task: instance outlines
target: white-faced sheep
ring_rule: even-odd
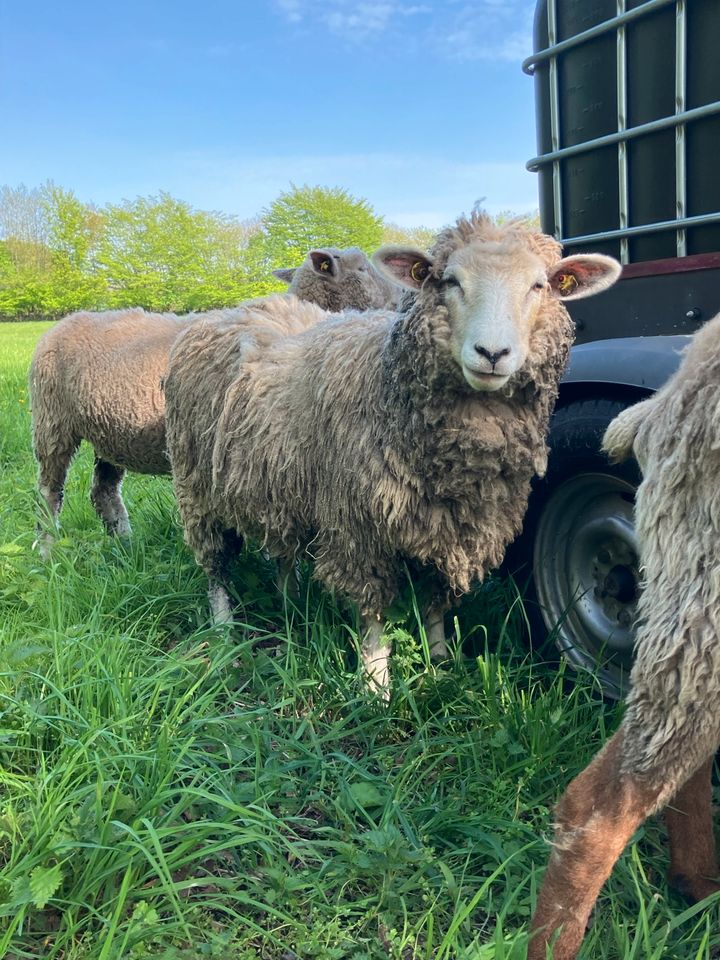
[[[130,532],[129,518],[120,493],[125,470],[148,474],[170,473],[165,444],[164,397],[161,386],[171,346],[178,335],[204,316],[229,320],[242,315],[238,307],[202,314],[184,315],[148,313],[139,309],[94,313],[76,313],[62,320],[40,339],[31,362],[30,381],[34,451],[39,465],[39,487],[54,520],[61,509],[66,475],[72,459],[83,438],[92,444],[96,457],[90,500],[110,533],[125,535]],[[288,294],[314,303],[326,311],[350,307],[363,310],[396,305],[402,290],[382,276],[358,248],[312,250],[299,268],[274,271],[288,286]]]
[[[552,940],[554,960],[571,960],[577,955],[597,895],[631,836],[646,817],[667,805],[666,820],[670,844],[669,883],[695,902],[720,889],[711,815],[711,767],[720,739],[720,386],[720,314],[696,333],[678,371],[654,397],[625,411],[608,426],[602,446],[614,461],[634,452],[644,476],[637,493],[635,513],[644,588],[639,600],[636,651],[626,712],[617,732],[584,771],[570,785],[557,807],[553,848],[533,921],[529,960],[543,960]]]
[[[449,596],[461,594],[502,561],[506,546],[520,531],[532,476],[546,470],[546,429],[574,330],[561,300],[588,295],[609,286],[620,272],[616,261],[598,256],[573,256],[561,261],[559,243],[516,225],[498,227],[478,213],[439,234],[430,257],[416,250],[386,246],[373,257],[378,266],[418,295],[404,299],[400,312],[346,313],[323,321],[313,306],[300,305],[294,313],[303,333],[277,338],[265,330],[267,317],[249,318],[242,342],[228,325],[198,323],[175,343],[167,376],[168,447],[173,467],[173,480],[188,543],[210,578],[211,605],[216,619],[228,618],[230,607],[225,587],[229,555],[238,535],[256,539],[272,554],[289,559],[302,549],[314,559],[314,577],[358,603],[362,617],[364,666],[375,689],[387,691],[387,649],[383,641],[383,612],[396,595],[406,562],[427,566],[436,577],[435,597],[426,619],[431,649],[440,656],[446,651],[442,617]]]

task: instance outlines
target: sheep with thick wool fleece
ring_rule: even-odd
[[[720,314],[696,332],[677,371],[654,396],[624,410],[608,425],[602,447],[615,463],[634,454],[644,476],[636,494],[635,517],[643,585],[639,600],[635,652],[626,711],[618,731],[568,788],[558,804],[553,848],[532,923],[531,960],[545,960],[547,945],[552,942],[555,960],[574,960],[583,940],[587,920],[600,890],[629,839],[646,818],[664,807],[670,845],[669,883],[694,902],[720,890],[720,875],[712,823],[711,771],[720,740],[720,354]]]
[[[39,488],[53,519],[57,520],[62,504],[65,480],[72,459],[82,439],[92,443],[96,457],[91,493],[92,503],[110,533],[130,534],[130,523],[120,490],[126,470],[148,474],[169,474],[165,437],[164,396],[161,387],[171,347],[178,335],[204,318],[228,320],[242,317],[242,308],[234,307],[197,314],[184,315],[148,313],[140,309],[75,313],[62,320],[39,339],[30,368],[33,445],[39,468]],[[311,250],[301,267],[274,271],[278,277],[289,284],[286,296],[310,301],[326,311],[351,307],[361,310],[396,305],[402,290],[377,271],[359,248]],[[51,537],[47,530],[41,542],[46,550]]]
[[[426,618],[433,653],[445,652],[442,615],[450,597],[464,593],[502,560],[505,549],[520,530],[533,475],[544,473],[547,458],[546,431],[574,330],[561,299],[589,295],[613,283],[620,266],[609,258],[588,255],[560,259],[559,243],[516,224],[498,227],[479,212],[440,233],[429,256],[412,249],[385,246],[373,258],[376,265],[417,295],[403,299],[400,311],[350,312],[323,319],[312,305],[302,304],[293,311],[301,332],[280,338],[266,332],[267,315],[249,308],[241,339],[231,324],[200,322],[174,344],[166,382],[168,441],[175,489],[187,541],[210,578],[211,605],[216,620],[231,615],[226,587],[228,563],[239,538],[249,537],[288,561],[302,551],[314,559],[314,577],[358,603],[362,617],[364,664],[374,687],[387,693],[387,650],[383,641],[383,612],[396,595],[406,562],[433,570],[436,594]],[[282,301],[277,308],[284,315],[294,309]]]

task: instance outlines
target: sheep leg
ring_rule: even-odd
[[[444,623],[444,615],[448,608],[446,603],[430,605],[425,617],[425,629],[431,658],[437,660],[446,660],[449,655],[445,634]]]
[[[389,654],[389,645],[387,640],[384,636],[384,623],[379,617],[367,616],[362,618],[362,633],[361,656],[365,674],[368,680],[369,689],[385,701],[389,700],[390,695],[388,662]]]
[[[546,960],[546,946],[553,943],[553,960],[574,960],[583,939],[589,915],[601,888],[619,856],[637,828],[655,808],[666,789],[666,778],[659,773],[647,778],[621,771],[623,726],[581,774],[573,780],[558,804],[553,848],[532,921],[528,960]]]
[[[69,467],[80,443],[79,439],[69,436],[63,437],[62,430],[44,429],[43,435],[49,437],[46,444],[39,435],[39,431],[35,432],[34,440],[35,454],[39,464],[39,491],[46,504],[53,528],[57,528],[60,512],[62,508],[64,496],[64,487]],[[42,556],[47,559],[55,535],[43,524],[39,524],[37,534],[37,544]]]
[[[233,616],[231,599],[226,586],[220,581],[210,578],[208,588],[208,595],[212,624],[216,626],[233,622]]]
[[[121,496],[121,488],[125,470],[96,456],[90,498],[93,506],[109,534],[124,537],[129,536],[131,532],[131,527],[127,511]]]
[[[666,810],[665,816],[670,844],[671,861],[668,877],[670,885],[692,902],[697,902],[720,890],[720,884],[716,881],[720,874],[716,853],[712,821],[711,796],[711,776],[713,757],[710,757],[678,792]]]
[[[230,579],[229,568],[232,559],[243,547],[243,538],[233,530],[223,529],[216,527],[211,538],[214,547],[205,550],[201,564],[208,574],[209,582],[208,593],[212,624],[217,625],[233,622],[233,607],[227,585]]]
[[[277,565],[276,584],[278,591],[282,594],[286,593],[293,601],[298,601],[300,597],[300,580],[297,561],[291,557],[280,557],[277,561]]]

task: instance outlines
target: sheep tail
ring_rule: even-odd
[[[627,408],[611,421],[607,428],[603,437],[601,448],[607,455],[611,463],[620,463],[633,456],[635,439],[639,428],[647,416],[647,405],[652,402],[652,399],[636,404]]]

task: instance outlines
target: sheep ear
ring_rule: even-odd
[[[620,275],[622,267],[614,258],[597,254],[591,255],[577,255],[564,258],[552,268],[548,276],[549,285],[554,296],[562,300],[578,299],[599,293],[613,285]]]
[[[379,249],[372,257],[372,262],[380,271],[405,287],[412,289],[419,289],[432,270],[433,262],[423,253],[415,249],[388,245]]]
[[[288,284],[291,284],[297,268],[280,268],[272,271],[272,273],[275,277]]]
[[[313,250],[308,254],[313,265],[315,272],[327,276],[335,276],[337,272],[337,267],[334,258],[328,251],[322,250]]]

